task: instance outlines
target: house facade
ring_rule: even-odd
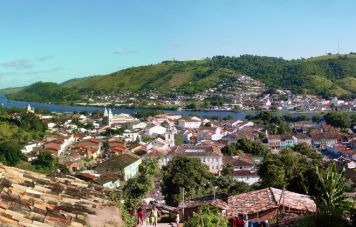
[[[214,173],[218,173],[221,171],[223,164],[222,158],[223,156],[219,148],[211,146],[177,146],[179,147],[174,147],[161,161],[161,165],[163,166],[167,165],[170,160],[172,160],[173,157],[178,156],[184,156],[199,159],[201,162],[209,167],[210,172]]]

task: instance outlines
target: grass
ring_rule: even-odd
[[[320,90],[320,91],[324,90],[328,90],[332,94],[335,96],[339,96],[344,94],[348,94],[349,92],[330,80],[324,77],[318,76],[316,75],[312,77],[311,84],[315,89],[316,90]]]
[[[43,174],[49,174],[52,170],[53,169],[43,168],[39,168],[36,166],[31,164],[31,163],[24,161],[22,161],[18,163],[15,167],[21,169],[30,171]]]
[[[8,88],[0,89],[0,93],[5,95],[17,93],[18,92],[25,88],[26,87],[11,87],[13,88]]]

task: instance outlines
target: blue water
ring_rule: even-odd
[[[77,112],[87,111],[88,112],[99,111],[104,112],[104,107],[80,106],[73,106],[59,105],[31,102],[23,101],[9,100],[4,96],[0,94],[0,104],[6,108],[10,108],[14,107],[19,108],[27,108],[28,104],[29,104],[36,109],[48,110],[52,112],[67,113],[76,111]],[[192,111],[188,110],[176,111],[167,110],[163,112],[169,113],[173,113],[178,114],[185,116],[192,114],[200,117],[209,116],[217,116],[224,117],[231,116],[235,119],[244,119],[248,115],[253,115],[257,112],[244,112],[222,111],[213,110],[205,111]],[[131,114],[141,110],[141,109],[114,108],[113,108],[112,109],[113,114],[124,113]],[[297,113],[281,112],[276,113],[280,115],[285,115],[289,114],[293,116],[297,116],[304,115],[310,117],[321,114],[317,113]]]

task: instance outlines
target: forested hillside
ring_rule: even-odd
[[[69,80],[61,84],[49,83],[36,83],[14,93],[8,95],[10,99],[28,100],[46,102],[77,101],[81,99],[82,94],[105,94],[124,91],[139,92],[153,90],[163,93],[174,90],[180,93],[192,94],[208,88],[224,79],[234,77],[240,74],[247,75],[262,82],[271,87],[288,89],[297,94],[315,94],[327,98],[335,96],[346,98],[356,97],[356,54],[348,55],[334,55],[318,57],[308,59],[286,60],[281,58],[246,55],[235,57],[218,56],[204,60],[190,61],[166,61],[159,64],[130,68],[102,76],[95,76]]]

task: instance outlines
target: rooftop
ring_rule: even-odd
[[[253,191],[232,196],[228,196],[228,204],[231,209],[229,215],[234,216],[239,213],[250,214],[266,211],[271,209],[275,209],[281,206],[295,210],[303,212],[316,212],[316,205],[310,196],[279,189],[270,187],[264,189]]]
[[[140,159],[140,157],[134,154],[129,153],[125,153],[120,155],[119,155],[102,163],[95,167],[95,170],[100,173],[101,172],[118,172],[122,170],[126,167],[132,164]]]
[[[168,154],[175,155],[194,156],[222,156],[221,152],[219,148],[214,146],[178,146],[174,148],[173,148],[171,152]]]
[[[108,221],[118,221],[119,224],[121,220],[115,220],[120,217],[119,210],[111,205],[106,198],[109,191],[99,186],[93,185],[69,176],[48,176],[14,168],[0,165],[0,222],[12,226],[29,226],[86,226],[91,219],[99,220],[100,219],[105,219],[101,214],[101,210],[106,209],[106,213],[110,213],[110,218],[105,220],[102,224]]]

